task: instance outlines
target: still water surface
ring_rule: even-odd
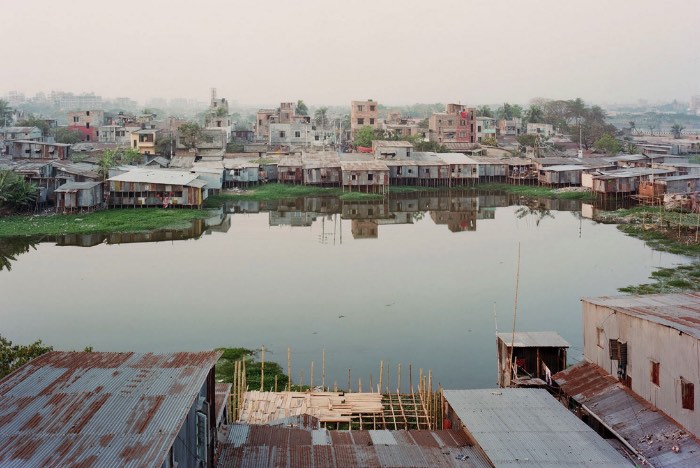
[[[266,357],[286,367],[287,347],[292,347],[293,377],[302,369],[308,383],[310,361],[315,361],[315,384],[320,383],[322,349],[327,355],[326,384],[346,386],[349,367],[355,387],[360,376],[366,391],[371,373],[376,383],[380,359],[390,366],[394,383],[397,363],[403,363],[404,386],[407,382],[407,367],[433,369],[435,381],[447,388],[492,387],[496,381],[495,327],[504,332],[511,329],[519,243],[521,259],[517,329],[523,331],[555,330],[571,343],[570,362],[579,358],[582,349],[580,297],[616,294],[619,287],[645,282],[655,268],[690,262],[685,257],[653,251],[641,241],[624,235],[611,225],[604,225],[582,218],[579,202],[533,201],[522,207],[523,200],[505,196],[405,198],[388,203],[352,204],[330,199],[302,199],[264,205],[252,202],[231,204],[207,222],[185,233],[164,233],[148,236],[71,236],[38,243],[0,272],[0,333],[20,344],[39,338],[59,349],[80,349],[89,345],[100,351],[155,351],[202,350],[222,346],[267,347]],[[143,241],[190,236],[198,238],[150,242]]]

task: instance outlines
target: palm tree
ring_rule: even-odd
[[[493,112],[489,106],[487,105],[481,105],[483,106],[478,106],[476,109],[476,116],[481,117],[486,117],[493,118]]]
[[[671,132],[675,140],[676,139],[680,139],[681,137],[682,132],[685,128],[676,123],[671,128]]]
[[[7,126],[7,122],[10,117],[12,113],[12,108],[10,107],[8,102],[0,99],[0,121],[2,121],[2,127],[6,127]]]
[[[322,129],[327,121],[327,116],[328,108],[326,107],[322,107],[318,109],[317,109],[314,114],[314,118],[317,125],[322,127]]]
[[[543,122],[544,118],[544,113],[542,108],[534,104],[529,106],[528,110],[526,112],[526,118],[529,123],[536,123]]]

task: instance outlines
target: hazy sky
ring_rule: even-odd
[[[524,102],[533,97],[569,98],[579,96],[591,102],[624,102],[639,98],[688,100],[691,94],[700,94],[700,0],[400,0],[259,0],[255,1],[175,0],[123,0],[116,2],[88,0],[6,0],[2,9],[3,60],[0,69],[0,96],[13,89],[32,94],[39,91],[92,91],[105,97],[127,96],[142,101],[150,97],[207,99],[209,87],[217,87],[220,95],[244,104],[264,104],[303,99],[310,104],[345,104],[354,99],[372,98],[386,104],[458,101],[463,103]]]

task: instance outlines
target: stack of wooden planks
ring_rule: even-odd
[[[267,424],[277,420],[305,414],[318,418],[320,422],[350,422],[353,416],[364,414],[379,414],[383,412],[382,395],[377,393],[304,392],[271,392],[249,391],[244,393],[243,406],[238,422],[253,424]]]

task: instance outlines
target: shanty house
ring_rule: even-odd
[[[224,187],[225,173],[226,171],[222,161],[199,161],[194,163],[190,171],[206,182],[206,188],[209,195],[217,194]]]
[[[406,159],[411,157],[411,153],[413,149],[413,145],[407,141],[394,141],[376,140],[372,142],[372,148],[375,158],[384,160],[391,159]]]
[[[580,165],[566,164],[568,165],[556,165],[544,167],[538,170],[538,183],[545,185],[556,185],[577,186],[581,186],[581,177],[585,167]]]
[[[127,466],[171,467],[213,466],[216,444],[216,420],[214,367],[221,353],[211,352],[158,354],[83,352],[50,352],[31,361],[0,381],[0,466],[79,466],[102,467]]]
[[[569,345],[561,336],[554,332],[518,332],[514,333],[497,333],[497,345],[499,369],[499,378],[498,383],[500,387],[521,386],[537,386],[551,383],[551,376],[556,373],[566,368],[566,356]]]
[[[448,186],[450,183],[450,165],[440,157],[439,153],[429,152],[416,152],[413,156],[417,163],[418,167],[418,173],[419,185],[424,186]]]
[[[69,182],[62,185],[55,190],[56,198],[56,208],[57,212],[91,211],[97,208],[102,204],[103,194],[103,186],[102,182]]]
[[[238,158],[234,159],[223,159],[223,165],[226,170],[225,177],[225,185],[227,188],[236,187],[246,187],[257,184],[259,182],[260,174],[260,165],[256,162],[251,162],[246,158]]]
[[[419,180],[419,169],[418,162],[414,160],[409,160],[404,159],[400,160],[388,160],[384,161],[389,170],[390,185],[417,185]]]
[[[462,153],[440,153],[439,158],[449,164],[450,170],[450,185],[463,185],[467,183],[474,183],[479,180],[478,168],[478,164],[476,161]]]
[[[309,153],[303,152],[302,157],[304,184],[308,185],[333,186],[339,186],[341,181],[341,171],[340,160],[336,152],[327,151],[329,152]]]
[[[8,154],[14,159],[57,159],[64,160],[69,158],[71,145],[58,143],[45,143],[36,141],[22,140],[15,140],[7,143]]]
[[[389,185],[389,168],[383,162],[377,161],[341,161],[342,179],[342,190],[381,193],[385,193]]]
[[[278,164],[278,179],[280,183],[297,184],[303,184],[304,180],[303,169],[303,164],[301,155],[288,155],[280,157]]]
[[[128,206],[155,207],[163,206],[200,208],[207,197],[206,182],[193,173],[183,171],[148,169],[137,169],[109,178],[109,197],[108,202],[109,206],[122,207]]]
[[[508,165],[506,161],[498,157],[478,156],[472,156],[472,159],[477,162],[478,166],[479,181],[504,181],[508,173]]]

